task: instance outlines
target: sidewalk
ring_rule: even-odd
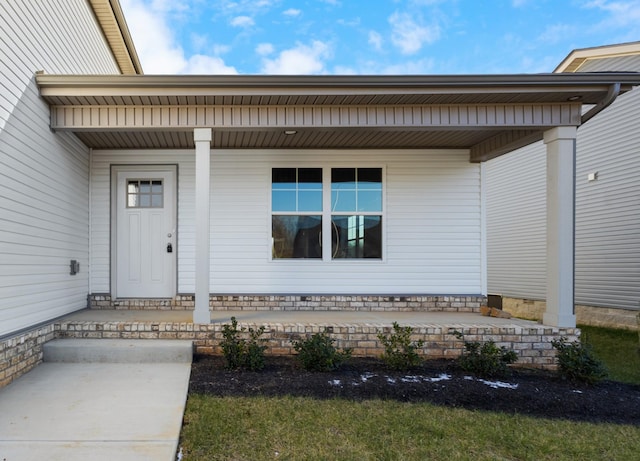
[[[120,461],[175,460],[190,375],[190,363],[151,363],[154,359],[139,363],[123,363],[91,362],[87,363],[45,362],[4,388],[0,389],[0,461],[49,460],[116,460]],[[133,361],[140,360],[132,348],[123,351]],[[105,361],[105,356],[118,356],[111,351],[96,359]],[[83,348],[89,340],[82,340],[78,348]]]

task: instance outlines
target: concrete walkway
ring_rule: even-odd
[[[0,461],[50,460],[116,460],[120,461],[163,460],[175,460],[188,388],[192,353],[191,341],[147,341],[67,339],[53,341],[45,345],[45,362],[0,391]]]

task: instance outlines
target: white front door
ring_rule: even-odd
[[[116,168],[114,177],[115,201],[115,275],[115,292],[117,298],[169,298],[175,296],[176,241],[176,211],[175,180],[176,172],[174,166],[158,167]]]

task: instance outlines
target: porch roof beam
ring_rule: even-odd
[[[534,129],[538,131],[557,126],[576,126],[580,125],[581,103],[548,104],[416,105],[391,106],[385,105],[331,106],[299,106],[189,105],[162,106],[142,105],[56,105],[51,107],[51,128],[55,130],[86,131],[126,131],[149,130],[191,131],[195,128],[243,129],[306,128],[326,128],[337,129],[354,128],[405,129],[473,129],[477,128]]]

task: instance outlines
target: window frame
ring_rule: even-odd
[[[163,178],[151,178],[127,177],[124,192],[125,196],[124,199],[125,207],[128,209],[163,209],[165,201],[165,184]],[[149,197],[149,205],[143,205],[137,204],[131,205],[130,202],[132,197],[136,197],[138,202],[142,203],[142,197]],[[135,192],[129,192],[130,185],[135,182],[137,185],[138,190]],[[149,183],[149,192],[143,192],[141,186],[142,183]],[[160,189],[160,193],[154,192],[155,182],[159,182]],[[160,203],[154,206],[154,197],[159,197]]]
[[[292,216],[296,217],[303,216],[308,216],[310,217],[319,216],[322,223],[322,230],[324,230],[324,169],[322,166],[305,165],[295,166],[273,165],[270,169],[270,174],[269,213],[269,233],[270,239],[269,252],[271,261],[289,261],[293,260],[314,261],[322,261],[324,256],[323,245],[320,245],[321,257],[301,257],[279,258],[274,257],[275,245],[275,239],[273,233],[273,216]],[[296,210],[274,210],[273,195],[274,190],[273,173],[275,169],[296,169],[296,188],[290,191],[295,191],[296,197]],[[305,190],[299,188],[298,176],[301,169],[316,169],[320,170],[321,185],[320,192],[322,203],[321,209],[309,211],[303,210],[298,210],[299,200],[299,192]],[[282,191],[287,189],[278,189]]]
[[[270,164],[268,171],[268,216],[267,220],[268,238],[267,252],[269,261],[280,264],[294,261],[298,264],[322,264],[327,263],[340,264],[375,265],[387,262],[387,166],[378,163],[360,162],[356,164],[351,162],[347,163],[335,162],[319,165],[315,163],[307,164],[303,162],[293,164],[288,162]],[[272,177],[275,168],[322,168],[322,212],[306,213],[273,211],[272,190],[273,186]],[[297,215],[299,214],[320,215],[322,220],[322,258],[273,258],[273,249],[272,216],[277,215]],[[332,211],[332,172],[333,168],[352,168],[356,169],[369,168],[379,168],[381,172],[381,211],[347,212]],[[381,258],[333,258],[332,235],[332,220],[334,216],[347,216],[345,215],[374,216],[381,216]]]

